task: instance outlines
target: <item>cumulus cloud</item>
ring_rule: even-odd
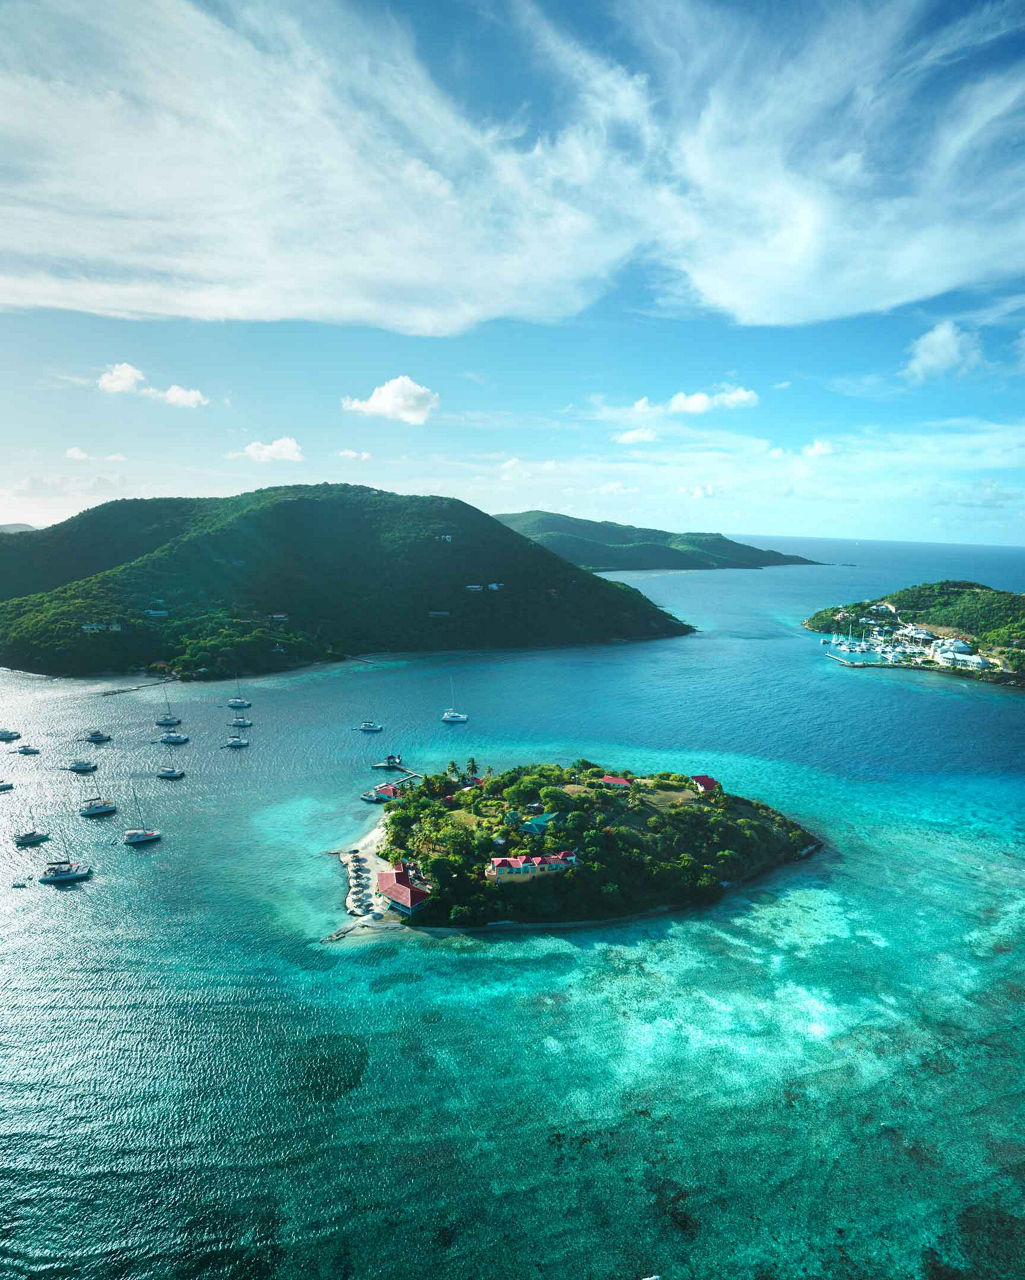
[[[910,383],[919,384],[930,378],[947,374],[963,375],[983,362],[981,343],[976,333],[962,329],[953,320],[945,319],[918,338],[908,347],[909,359],[900,374]]]
[[[265,463],[279,461],[302,462],[304,458],[299,444],[293,437],[280,437],[269,443],[255,441],[248,444],[240,451],[227,454],[229,458],[245,457],[259,463]]]
[[[336,456],[341,458],[355,461],[364,462],[369,461],[372,455],[368,452],[349,449],[338,450]]]
[[[366,401],[347,396],[342,399],[342,408],[347,411],[395,420],[412,425],[423,425],[433,411],[440,407],[440,396],[426,387],[416,383],[406,375],[400,375],[374,389]]]
[[[175,384],[164,390],[146,385],[146,376],[142,371],[128,363],[117,363],[109,366],[96,382],[97,387],[108,394],[137,394],[178,407],[193,408],[210,403],[199,390],[184,388]],[[76,377],[67,381],[80,382]]]
[[[729,410],[756,406],[760,402],[757,393],[751,390],[724,382],[710,392],[701,391],[692,393],[678,392],[664,402],[653,402],[647,397],[642,397],[629,406],[608,406],[599,398],[593,398],[596,416],[603,418],[620,418],[624,415],[633,419],[642,419],[651,417],[668,418],[679,416],[700,416],[717,409]],[[627,440],[617,436],[618,443],[627,443],[654,438],[629,431],[624,433],[635,438]]]
[[[90,455],[79,447],[74,446],[67,449],[65,455],[67,458],[75,461],[92,461],[121,462],[126,461],[126,456],[118,452],[103,456],[96,456]]]
[[[650,265],[654,292],[668,308],[712,307],[746,324],[794,324],[891,308],[948,291],[1013,279],[1025,273],[1025,156],[1018,145],[1025,67],[1013,53],[1025,23],[1023,7],[995,0],[964,12],[932,0],[859,1],[794,9],[683,0],[622,0],[631,46],[616,41],[620,61],[568,35],[531,4],[515,5],[495,74],[536,75],[521,96],[559,104],[535,116],[515,102],[505,118],[447,95],[418,54],[416,38],[394,16],[345,0],[321,7],[160,0],[139,24],[133,0],[12,0],[5,11],[4,61],[0,73],[0,137],[5,155],[32,159],[7,166],[0,236],[0,302],[9,307],[55,307],[115,315],[263,320],[290,318],[371,324],[411,333],[449,334],[494,317],[548,320],[576,313],[600,295],[627,263]],[[47,58],[38,59],[38,32],[46,32]]]
[[[829,442],[816,439],[801,450],[804,457],[818,457],[830,455],[834,452],[834,446]]]

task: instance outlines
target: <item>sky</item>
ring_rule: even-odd
[[[693,3],[688,0],[438,0],[242,3],[226,0],[6,0],[0,58],[0,523],[49,524],[109,498],[234,493],[275,484],[339,481],[459,497],[492,513],[538,508],[667,529],[1022,545],[1025,535],[1025,9],[1021,2]]]

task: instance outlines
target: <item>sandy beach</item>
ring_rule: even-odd
[[[391,864],[378,853],[385,841],[385,829],[383,820],[349,849],[334,851],[346,873],[348,881],[345,909],[351,919],[323,941],[335,941],[360,928],[401,927],[389,911],[390,902],[377,892],[377,877],[380,872],[391,870]]]

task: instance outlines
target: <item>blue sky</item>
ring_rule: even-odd
[[[491,511],[545,508],[660,527],[1022,544],[1025,483],[1025,9],[1019,4],[691,4],[685,0],[557,5],[506,0],[380,5],[11,0],[0,57],[0,356],[6,405],[1,421],[0,522],[49,523],[109,497],[228,493],[278,483],[338,480],[458,496]]]

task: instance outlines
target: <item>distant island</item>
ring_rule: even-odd
[[[544,511],[497,515],[497,520],[573,563],[593,571],[640,570],[681,570],[759,568],[787,565],[811,565],[817,563],[806,558],[748,546],[715,533],[675,533],[602,521],[592,521]]]
[[[460,500],[437,497],[403,496],[362,486],[326,484],[272,488],[228,498],[139,499],[109,502],[49,528],[0,535],[0,665],[55,675],[82,675],[145,668],[189,679],[267,672],[368,652],[546,646],[678,636],[693,630],[630,587],[595,577]]]
[[[617,917],[651,910],[714,901],[730,885],[811,853],[819,844],[804,828],[762,803],[726,794],[715,778],[666,772],[647,777],[609,770],[582,758],[569,768],[540,762],[481,777],[474,759],[405,788],[387,805],[383,854],[394,867],[377,878],[381,890],[401,914],[425,925],[481,926],[499,922],[550,924]]]
[[[906,588],[883,597],[822,609],[803,623],[811,631],[831,634],[840,661],[857,665],[912,667],[942,671],[998,683],[1025,685],[1018,675],[1025,675],[1025,596],[966,581],[945,581]]]
[[[4,524],[0,525],[0,534],[7,533],[18,533],[32,531],[34,527],[26,524],[21,524],[16,523],[12,524]]]

